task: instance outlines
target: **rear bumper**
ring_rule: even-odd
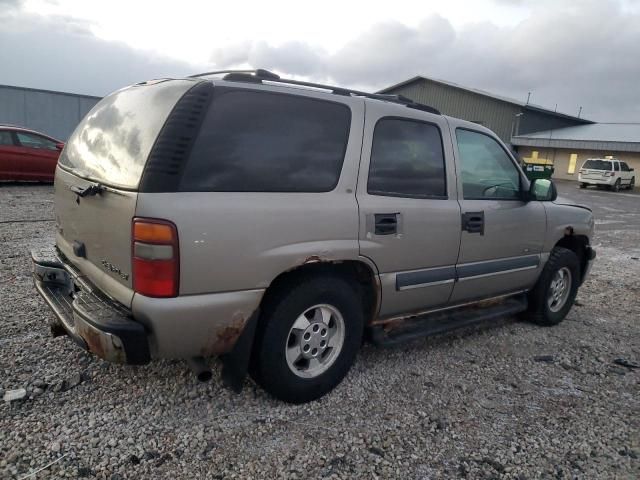
[[[147,334],[143,325],[133,320],[131,313],[128,309],[91,288],[69,264],[65,263],[56,249],[50,248],[31,251],[35,287],[56,315],[56,323],[51,327],[54,332],[63,330],[67,334],[81,347],[111,362],[134,364],[147,364],[151,358]]]
[[[106,296],[71,264],[56,247],[31,252],[36,288],[55,313],[56,319],[52,331],[68,334],[78,345],[109,361],[132,364],[144,364],[155,358],[178,359],[199,356],[206,357],[227,354],[234,349],[250,319],[257,310],[264,293],[263,289],[248,290],[196,295],[187,295],[170,298],[153,298],[135,294],[130,309]]]

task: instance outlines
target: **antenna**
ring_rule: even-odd
[[[579,110],[577,117],[580,118],[581,112],[583,107],[581,106],[580,105]]]

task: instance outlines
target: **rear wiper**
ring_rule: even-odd
[[[72,185],[69,187],[71,191],[78,195],[80,197],[93,196],[100,193],[105,190],[105,187],[98,183],[94,183],[96,184],[91,184],[85,187],[78,186],[76,185]]]

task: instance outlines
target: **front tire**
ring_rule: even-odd
[[[529,310],[525,317],[534,323],[545,326],[551,326],[559,324],[566,316],[574,303],[580,281],[579,259],[573,251],[562,247],[555,247],[552,251],[548,260],[534,288],[529,294]]]
[[[628,190],[633,190],[635,185],[635,177],[632,177],[630,183],[628,187]]]
[[[360,299],[352,284],[339,276],[326,275],[319,277],[310,277],[284,288],[266,303],[258,328],[252,359],[252,378],[269,393],[281,400],[292,403],[304,403],[320,398],[338,385],[348,372],[354,361],[362,341],[364,319]]]
[[[579,188],[584,189],[588,186],[587,185],[586,183],[580,183]]]

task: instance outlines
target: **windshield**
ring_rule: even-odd
[[[165,81],[152,84],[130,87],[116,92],[102,99],[83,119],[70,138],[60,158],[59,163],[77,175],[110,185],[130,189],[137,188],[145,163],[153,145],[167,117],[178,100],[193,83],[189,81]]]
[[[612,170],[612,162],[604,160],[587,160],[583,166],[583,168],[588,169],[601,170],[605,170],[609,171]]]

